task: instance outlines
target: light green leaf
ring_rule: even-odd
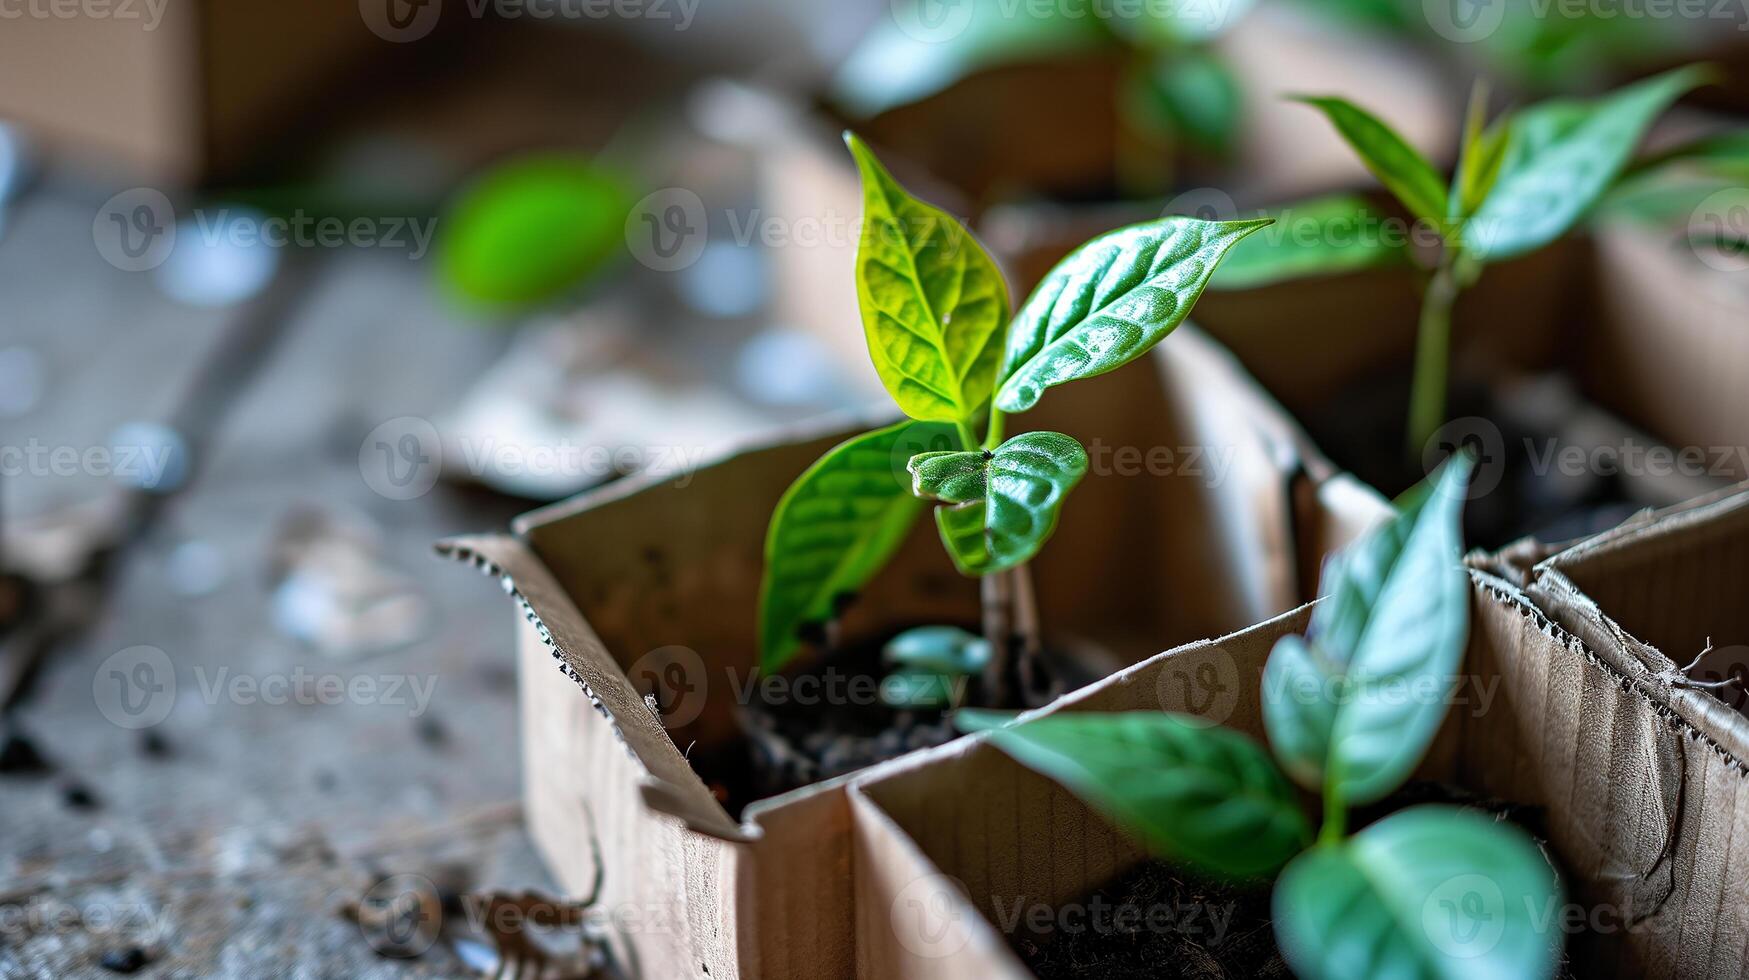
[[[1276,870],[1308,843],[1309,830],[1292,788],[1258,744],[1242,734],[1192,716],[1159,712],[1059,713],[991,731],[990,742],[1022,764],[1058,782],[1094,808],[1107,815],[1154,852],[1217,874],[1244,877],[1265,875]],[[977,724],[984,719],[961,711],[955,720]]]
[[[1141,124],[1162,130],[1167,137],[1174,137],[1207,153],[1229,154],[1236,142],[1242,106],[1238,82],[1228,64],[1212,53],[1197,49],[1183,49],[1163,53],[1136,68],[1126,81],[1129,109]]]
[[[1008,312],[1007,287],[989,255],[962,224],[943,212],[910,196],[886,171],[859,137],[846,133],[846,140],[861,173],[864,196],[864,223],[856,257],[857,294],[871,359],[890,394],[907,415],[919,420],[968,422],[984,409],[994,384]]]
[[[889,640],[883,650],[883,657],[888,662],[914,669],[946,674],[969,675],[981,672],[989,655],[989,645],[983,638],[958,627],[937,625],[917,627],[906,630]]]
[[[1616,182],[1652,121],[1680,96],[1702,82],[1706,76],[1699,68],[1685,68],[1659,75],[1595,101],[1553,100],[1529,108],[1515,115],[1512,138],[1493,187],[1462,231],[1463,246],[1472,256],[1485,261],[1497,261],[1533,251],[1560,237],[1580,221]]]
[[[1014,567],[1031,559],[1053,532],[1063,500],[1088,470],[1086,452],[1074,438],[1056,432],[1027,432],[1011,438],[992,451],[922,453],[910,461],[914,495],[956,506],[937,509],[942,539],[961,571],[968,575],[981,575]],[[980,519],[979,533],[973,538],[968,524],[974,515]],[[940,518],[939,514],[953,512],[952,518]]]
[[[448,289],[469,300],[489,304],[528,304],[550,299],[580,284],[624,248],[625,224],[632,200],[622,177],[585,158],[561,155],[541,155],[514,161],[492,170],[467,189],[443,219],[439,261],[440,274]]]
[[[954,428],[943,424],[903,422],[852,438],[832,449],[800,476],[779,501],[768,530],[760,598],[760,665],[767,674],[780,669],[798,652],[802,627],[831,620],[840,597],[857,592],[891,558],[922,509],[896,462],[916,453],[956,443]]]
[[[1150,223],[1132,226],[1095,238],[1069,255],[1044,278],[1013,320],[995,403],[1004,412],[1022,412],[1032,407],[1048,387],[1109,372],[1140,356],[1185,320],[1223,255],[1237,242],[1270,222],[1266,219],[1220,222],[1173,216]]]
[[[831,98],[854,118],[864,118],[935,95],[975,72],[1002,65],[1055,59],[1113,47],[1113,39],[1093,16],[1067,17],[1068,8],[1060,4],[1011,4],[1011,0],[899,0],[881,7],[882,13],[843,63],[831,83]]]
[[[1474,85],[1465,121],[1464,136],[1458,167],[1453,179],[1450,204],[1454,213],[1450,215],[1454,222],[1460,222],[1472,214],[1485,198],[1497,179],[1511,135],[1510,117],[1503,117],[1491,127],[1486,125],[1488,89],[1484,81],[1479,78]]]
[[[1562,943],[1559,881],[1535,845],[1521,830],[1479,813],[1450,807],[1424,806],[1398,811],[1343,842],[1318,845],[1295,858],[1282,873],[1274,891],[1273,908],[1278,945],[1295,975],[1305,980],[1348,980],[1359,977],[1447,980],[1474,978],[1539,978],[1552,976]]]
[[[1285,768],[1301,785],[1331,793],[1350,806],[1380,799],[1397,787],[1420,760],[1443,718],[1468,631],[1469,581],[1459,561],[1461,508],[1472,462],[1461,453],[1402,501],[1399,516],[1329,559],[1307,639],[1284,637],[1273,650],[1263,673],[1263,717],[1272,747]]]
[[[1392,128],[1365,110],[1344,99],[1333,97],[1299,97],[1301,101],[1322,111],[1354,150],[1369,170],[1416,216],[1444,228],[1448,210],[1447,192],[1441,177],[1421,153],[1411,146]]]
[[[1387,233],[1387,223],[1357,195],[1338,194],[1306,201],[1272,213],[1276,223],[1232,246],[1209,282],[1209,288],[1217,290],[1250,289],[1305,277],[1335,275],[1370,268],[1409,266],[1410,260],[1406,239]]]

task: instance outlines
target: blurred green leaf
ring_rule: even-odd
[[[1422,154],[1403,139],[1395,130],[1372,114],[1345,99],[1307,96],[1296,99],[1322,111],[1367,167],[1414,215],[1443,229],[1448,211],[1448,199],[1444,181]]]
[[[1209,282],[1209,288],[1219,290],[1249,289],[1306,277],[1342,274],[1368,268],[1407,267],[1411,262],[1406,234],[1393,232],[1382,215],[1370,208],[1364,198],[1356,195],[1339,194],[1310,200],[1268,214],[1275,223],[1241,240],[1229,250]]]
[[[918,670],[954,675],[971,675],[982,670],[989,655],[989,645],[983,638],[958,627],[941,625],[931,625],[905,630],[890,640],[883,649],[883,657],[887,662]]]
[[[1351,980],[1358,977],[1425,978],[1429,980],[1464,977],[1533,978],[1552,976],[1562,943],[1559,882],[1528,834],[1483,814],[1453,807],[1417,806],[1394,813],[1344,841],[1320,844],[1291,860],[1276,884],[1273,905],[1277,942],[1294,975],[1305,980]]]
[[[1146,61],[1130,80],[1132,106],[1154,127],[1205,152],[1221,155],[1230,153],[1236,143],[1242,106],[1238,81],[1224,60],[1200,49],[1184,49],[1162,53]]]

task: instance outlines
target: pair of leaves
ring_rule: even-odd
[[[1544,857],[1523,832],[1475,811],[1423,805],[1402,810],[1375,823],[1345,841],[1318,845],[1298,856],[1284,869],[1274,892],[1273,909],[1278,944],[1295,975],[1306,980],[1348,980],[1355,977],[1449,978],[1454,977],[1545,977],[1552,974],[1560,949],[1558,881]]]
[[[1328,561],[1308,637],[1282,637],[1266,664],[1263,680],[1263,717],[1272,747],[1285,768],[1302,786],[1332,794],[1347,805],[1372,802],[1394,790],[1421,759],[1444,714],[1467,634],[1469,605],[1468,578],[1458,560],[1461,540],[1460,513],[1472,461],[1461,453],[1444,466],[1431,486],[1422,484],[1401,502],[1399,516]]]
[[[1457,235],[1457,244],[1478,261],[1496,261],[1528,253],[1555,240],[1576,225],[1598,202],[1624,171],[1634,150],[1654,119],[1676,99],[1705,80],[1705,71],[1692,67],[1667,72],[1594,101],[1554,100],[1538,104],[1490,127],[1482,127],[1481,100],[1473,102],[1466,126],[1463,160],[1451,194],[1431,164],[1387,124],[1344,98],[1310,97],[1301,100],[1321,110],[1379,180],[1417,217]]]
[[[1039,431],[1016,435],[992,451],[984,450],[922,453],[909,462],[915,496],[948,504],[936,510],[941,535],[957,568],[965,575],[984,575],[1012,568],[1030,559],[1053,533],[1064,498],[1086,473],[1089,461],[1083,447],[1073,438],[1060,433]]]
[[[954,444],[953,426],[906,421],[857,436],[830,450],[789,487],[774,511],[766,539],[759,626],[761,671],[771,673],[779,669],[799,651],[803,627],[831,620],[841,596],[854,595],[886,563],[908,533],[925,504],[911,494],[899,462],[915,454]]]

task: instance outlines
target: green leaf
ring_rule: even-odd
[[[890,394],[906,415],[919,420],[966,422],[979,415],[991,395],[1008,313],[1007,287],[989,255],[962,224],[943,212],[910,196],[888,173],[861,140],[848,132],[845,138],[861,173],[864,196],[864,223],[856,257],[857,292],[871,359]]]
[[[1387,124],[1347,100],[1334,97],[1300,97],[1296,99],[1321,110],[1373,174],[1416,216],[1443,228],[1448,214],[1448,200],[1444,182],[1428,161]]]
[[[581,283],[624,247],[624,227],[631,204],[627,187],[618,176],[582,157],[539,156],[511,162],[488,173],[462,194],[443,221],[444,234],[440,243],[439,272],[447,287],[468,300],[490,304],[529,304],[552,298]]]
[[[1270,743],[1285,769],[1303,786],[1324,791],[1351,806],[1380,799],[1397,787],[1420,760],[1443,718],[1467,634],[1470,596],[1467,575],[1459,561],[1461,508],[1472,461],[1462,453],[1403,500],[1399,516],[1329,559],[1306,640],[1285,636],[1271,653],[1263,677],[1263,716]]]
[[[1058,782],[1094,808],[1107,815],[1154,852],[1216,874],[1243,877],[1271,874],[1309,841],[1309,830],[1292,788],[1258,744],[1242,734],[1192,716],[1159,712],[1059,713],[991,731],[990,742],[1022,764]],[[955,718],[963,723],[984,721],[979,715],[961,711]]]
[[[964,575],[980,575],[1011,568],[1032,559],[1054,530],[1062,502],[1087,471],[1088,457],[1076,439],[1060,433],[1039,431],[1017,434],[992,451],[921,453],[910,461],[914,495],[956,506],[938,508],[942,541]],[[976,536],[969,533],[973,516],[980,522]]]
[[[917,627],[902,632],[890,640],[883,649],[883,657],[887,662],[919,670],[956,675],[968,675],[980,672],[989,656],[989,645],[983,638],[958,627],[937,625]]]
[[[1228,30],[1249,11],[1255,0],[1225,0],[1219,3],[1138,4],[1127,9],[1092,3],[1089,8],[1100,13],[1114,33],[1138,46],[1163,50],[1184,50],[1185,46],[1205,43],[1214,40]],[[1047,4],[1042,6],[1075,9],[1073,4]]]
[[[1296,858],[1282,871],[1272,903],[1278,944],[1294,975],[1305,980],[1347,980],[1358,977],[1426,978],[1434,980],[1483,977],[1530,978],[1551,976],[1560,954],[1561,892],[1556,876],[1533,842],[1522,831],[1477,812],[1448,807],[1420,806],[1396,812],[1343,842],[1317,845]]]
[[[833,448],[798,478],[779,501],[768,529],[760,597],[760,667],[766,674],[779,670],[798,652],[802,627],[831,620],[840,597],[857,592],[891,558],[923,507],[911,493],[895,462],[922,450],[955,443],[953,427],[935,423],[903,422],[852,438]]]
[[[883,679],[879,688],[879,694],[883,703],[895,709],[930,709],[947,707],[954,702],[955,684],[963,684],[962,675],[946,674],[930,670],[906,668],[892,673]]]
[[[1597,101],[1554,100],[1533,106],[1515,115],[1512,138],[1493,187],[1462,231],[1464,249],[1480,260],[1496,261],[1533,251],[1562,236],[1584,217],[1619,178],[1651,122],[1673,102],[1705,79],[1704,71],[1692,67],[1669,72],[1628,87]]]
[[[1451,195],[1452,219],[1457,222],[1467,219],[1483,201],[1497,179],[1510,140],[1511,126],[1509,117],[1503,117],[1491,127],[1485,126],[1488,89],[1484,81],[1478,79],[1474,85],[1466,117],[1463,142],[1457,171],[1454,175]]]
[[[1216,154],[1228,154],[1236,143],[1242,105],[1238,81],[1224,60],[1208,52],[1193,48],[1162,53],[1128,76],[1126,85],[1132,108],[1140,121],[1203,151]]]
[[[1105,234],[1077,248],[1044,278],[1014,318],[1001,371],[996,406],[1006,412],[1021,412],[1033,407],[1048,387],[1109,372],[1142,355],[1185,320],[1226,250],[1270,221],[1266,219],[1220,222],[1173,216]]]
[[[855,118],[863,118],[937,94],[978,71],[1006,64],[1051,60],[1113,47],[1113,39],[1093,16],[1067,16],[1068,8],[1060,4],[1022,4],[1016,9],[1009,0],[960,0],[944,4],[937,0],[896,0],[870,28],[840,67],[831,84],[831,99]]]
[[[1410,256],[1405,237],[1388,235],[1385,220],[1356,195],[1338,194],[1306,201],[1270,214],[1276,223],[1232,246],[1209,282],[1209,288],[1219,290],[1249,289],[1306,277],[1334,275],[1370,268],[1409,266]]]

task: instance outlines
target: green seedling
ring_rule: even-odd
[[[1081,443],[1059,432],[1027,431],[1004,438],[1005,418],[1031,409],[1054,386],[1107,373],[1141,356],[1184,321],[1225,251],[1269,219],[1224,222],[1172,217],[1115,231],[1091,240],[1064,259],[1011,316],[1006,284],[991,257],[959,221],[912,196],[895,181],[860,138],[846,136],[862,178],[865,218],[854,267],[862,323],[875,371],[907,420],[854,437],[826,453],[791,485],[773,513],[766,542],[759,629],[761,670],[778,672],[801,650],[805,636],[821,633],[888,560],[926,507],[933,505],[940,538],[957,570],[982,582],[985,646],[942,656],[943,634],[889,648],[889,657],[906,669],[982,670],[985,703],[1004,703],[1017,647],[1024,658],[1036,654],[1036,620],[1025,566],[1053,533],[1063,501],[1089,468]]]
[[[1271,652],[1262,678],[1262,716],[1272,753],[1247,736],[1195,716],[1163,712],[1057,713],[1015,723],[1010,715],[964,710],[955,718],[964,730],[988,730],[991,742],[1021,763],[1057,781],[1119,824],[1157,855],[1219,878],[1275,878],[1273,908],[1278,945],[1297,976],[1324,980],[1364,977],[1549,976],[1560,948],[1546,918],[1559,902],[1559,881],[1535,843],[1522,831],[1474,811],[1435,805],[1409,806],[1349,835],[1347,809],[1383,800],[1404,781],[1429,749],[1453,692],[1467,634],[1470,588],[1459,558],[1461,500],[1473,461],[1462,453],[1402,499],[1397,517],[1329,560],[1307,634],[1283,637]],[[1323,821],[1315,836],[1298,799],[1294,784],[1322,795]]]
[[[1422,297],[1406,435],[1413,458],[1445,421],[1452,308],[1461,292],[1476,282],[1487,265],[1529,254],[1555,241],[1584,220],[1629,172],[1633,152],[1654,120],[1679,97],[1706,80],[1705,70],[1692,66],[1653,77],[1594,101],[1552,100],[1487,120],[1487,88],[1478,84],[1470,99],[1456,171],[1448,181],[1387,123],[1343,98],[1307,97],[1299,99],[1324,114],[1367,167],[1414,218],[1437,231],[1439,247]],[[1280,240],[1261,236],[1235,252],[1232,280],[1216,287],[1244,288],[1292,277],[1409,261],[1405,246],[1366,235],[1300,235],[1297,228]],[[1320,223],[1368,221],[1364,207],[1353,198],[1321,199],[1308,213]],[[1720,151],[1717,143],[1695,149]]]

